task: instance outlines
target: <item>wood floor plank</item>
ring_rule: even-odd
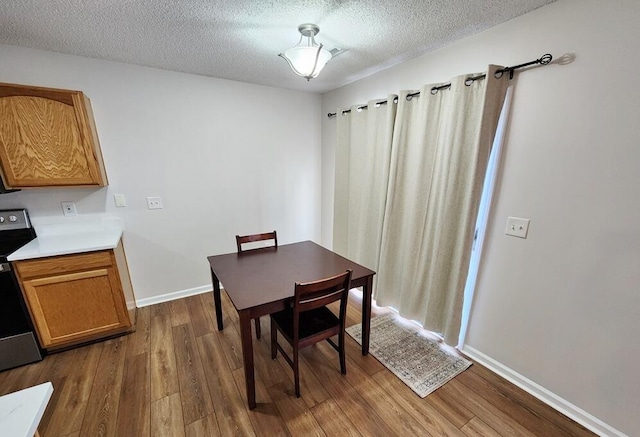
[[[345,349],[346,355],[350,357],[354,361],[364,370],[370,375],[372,375],[386,368],[374,357],[370,354],[363,356],[362,353],[362,346],[353,339],[350,335],[346,334],[345,337],[345,343],[346,347]]]
[[[349,420],[354,426],[357,431],[363,435],[370,436],[386,436],[393,435],[390,427],[369,408],[369,406],[351,386],[338,395],[334,395],[333,398],[336,402],[338,406],[345,414]]]
[[[177,326],[191,323],[188,309],[186,303],[186,299],[179,299],[177,300],[172,300],[169,304],[171,319],[172,326]]]
[[[448,420],[434,407],[425,399],[421,398],[416,394],[395,375],[387,371],[382,371],[373,375],[373,379],[381,388],[393,397],[393,402],[402,406],[407,413],[420,423],[424,430],[424,435],[437,436],[458,436],[462,435],[459,429]]]
[[[262,400],[257,405],[255,409],[249,412],[249,418],[254,428],[259,434],[271,436],[288,436],[290,435],[276,405],[271,397],[268,390],[262,382],[261,378],[256,378],[256,398]],[[246,405],[246,397],[244,369],[237,369],[232,372],[237,388],[241,395],[243,403]]]
[[[301,396],[309,408],[313,407],[331,397],[324,387],[323,383],[318,377],[315,372],[310,366],[304,358],[304,354],[300,354],[299,358],[300,384],[300,388]],[[276,361],[282,370],[286,375],[284,388],[290,393],[294,393],[294,376],[293,371],[279,351]],[[291,357],[291,347],[286,342],[282,345]],[[339,375],[339,364],[336,364],[336,369]]]
[[[514,401],[498,390],[493,387],[483,379],[476,373],[472,372],[462,372],[456,379],[456,380],[475,392],[483,399],[517,421],[517,422],[533,432],[537,435],[558,435],[562,433],[562,430],[549,421],[527,408]]]
[[[173,349],[172,326],[170,314],[160,314],[151,318],[150,352],[155,353],[163,349]]]
[[[444,417],[448,421],[458,428],[462,427],[476,415],[454,397],[448,395],[441,387],[425,398],[426,403],[430,405]]]
[[[331,397],[323,402],[317,404],[309,409],[327,436],[341,436],[358,437],[362,435],[355,429],[353,425],[337,404]]]
[[[150,323],[151,315],[151,307],[138,308],[137,312],[136,327],[134,332],[128,334],[128,338],[127,357],[138,355],[144,353],[148,353],[150,349],[150,337],[151,327]]]
[[[221,436],[220,432],[215,415],[213,414],[194,422],[190,424],[185,427],[185,431],[186,437],[216,437]]]
[[[291,374],[290,368],[284,369],[279,365],[278,361],[271,359],[271,352],[269,318],[264,316],[262,319],[266,319],[267,323],[261,323],[262,329],[262,338],[254,340],[254,365],[263,382],[267,388],[285,381],[288,381]],[[233,325],[238,332],[239,337],[239,325]]]
[[[485,388],[491,388],[498,391],[509,398],[513,402],[531,411],[536,415],[544,418],[553,424],[565,434],[580,437],[588,437],[593,435],[592,432],[581,426],[576,423],[563,414],[551,408],[533,396],[483,366],[475,363],[468,371],[481,377],[486,383]]]
[[[211,318],[207,313],[203,304],[202,295],[194,295],[184,299],[186,303],[190,318],[190,322],[195,336],[198,337],[217,330]]]
[[[378,415],[392,431],[394,435],[417,435],[422,434],[424,430],[420,423],[411,415],[406,411],[400,403],[394,401],[393,397],[383,389],[363,370],[350,358],[347,358],[347,375],[337,375],[345,378],[356,391]],[[323,354],[327,360],[338,358],[336,352],[332,347],[325,343],[318,345],[317,352]]]
[[[171,313],[171,301],[166,301],[168,302],[164,302],[150,306],[149,307],[151,310],[150,317],[152,318],[156,316],[166,315],[170,315]]]
[[[301,350],[301,353],[312,368],[320,380],[324,382],[324,387],[336,402],[339,407],[353,424],[357,431],[364,435],[383,436],[393,435],[391,428],[374,412],[366,402],[340,373],[336,369],[333,364],[328,362],[319,354],[309,348]]]
[[[78,354],[80,353],[78,349],[73,349],[51,354],[45,357],[41,371],[41,373],[35,380],[31,380],[30,383],[44,382],[42,375],[46,374],[51,379],[66,377],[70,371],[74,369],[74,363],[76,362]],[[25,378],[29,378],[26,375]]]
[[[140,437],[148,437],[150,434],[150,366],[148,353],[143,353],[135,356],[128,357],[125,362],[125,369],[122,389],[121,390],[117,423],[117,436],[133,435]]]
[[[269,388],[269,393],[274,401],[291,435],[296,436],[324,436],[326,435],[307,406],[303,399],[291,396],[285,392],[284,383],[280,383]]]
[[[77,360],[69,372],[63,387],[58,387],[54,383],[54,393],[58,392],[60,396],[55,405],[54,413],[43,435],[52,437],[70,434],[81,430],[82,425],[91,391],[103,348],[103,343],[96,343],[77,350],[82,353],[76,355]]]
[[[230,369],[227,363],[216,332],[197,338],[198,348],[205,366],[205,375],[212,400],[220,432],[223,436],[234,435],[253,436],[255,432],[248,415],[248,409],[239,392]]]
[[[54,391],[51,397],[39,424],[38,429],[42,436],[46,436],[45,432],[48,428],[56,411],[56,406],[58,405],[62,391],[67,382],[67,377],[63,377],[61,378],[57,378],[50,381],[54,387]]]
[[[187,425],[197,420],[204,418],[213,412],[213,407],[210,395],[208,390],[201,359],[197,349],[196,340],[189,324],[174,326],[172,331],[177,368],[179,369],[178,374],[183,412],[184,423]]]
[[[185,428],[182,415],[182,403],[180,397],[180,393],[176,393],[169,396],[153,401],[150,408],[151,420],[151,437],[185,437]]]
[[[230,301],[225,291],[221,291],[221,300],[223,311],[223,326],[226,327],[239,322],[239,318],[237,312]],[[208,292],[200,294],[200,298],[203,305],[203,309],[212,321],[214,324],[214,331],[217,331],[215,307],[212,291],[208,291]]]
[[[216,331],[224,352],[225,359],[227,360],[229,367],[233,370],[244,367],[243,366],[241,339],[239,332],[239,328],[237,323],[233,323],[229,324],[226,324],[223,331]]]
[[[471,437],[499,437],[502,435],[490,427],[477,417],[473,417],[470,421],[461,428],[461,430],[466,436]]]
[[[223,308],[223,321],[224,325],[235,323],[239,323],[239,317],[237,312],[226,292],[222,291],[221,294],[221,301]],[[213,303],[213,297],[211,294],[211,300],[212,308],[214,308]]]
[[[160,314],[160,315],[152,317],[151,322],[150,368],[151,380],[151,401],[159,399],[179,392],[178,374],[175,357],[170,314]]]
[[[126,353],[126,343],[123,337],[104,342],[99,362],[89,398],[87,404],[86,412],[81,429],[81,435],[106,437],[111,436],[116,436],[116,423],[120,393],[123,378]]]
[[[518,421],[502,411],[497,407],[488,403],[481,397],[461,383],[455,379],[450,381],[438,390],[439,394],[450,398],[452,403],[454,401],[460,403],[489,426],[494,429],[499,430],[502,435],[511,436],[533,436],[536,434],[518,423]]]

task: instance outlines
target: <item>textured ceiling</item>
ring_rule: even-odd
[[[265,85],[317,92],[325,92],[503,22],[549,3],[553,0],[278,0],[3,0],[0,4],[0,43],[40,49]],[[340,47],[348,50],[332,60],[317,78],[309,82],[293,74],[284,60],[276,55],[297,43],[299,36],[297,25],[307,22],[318,24],[321,32],[315,39],[329,49]]]

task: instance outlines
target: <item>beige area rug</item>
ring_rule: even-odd
[[[370,353],[397,376],[418,395],[423,398],[437,389],[469,367],[471,362],[457,355],[453,351],[447,350],[447,346],[420,333],[419,328],[397,320],[391,313],[372,318],[370,336]],[[348,334],[361,344],[362,340],[362,324],[356,324],[346,329]]]

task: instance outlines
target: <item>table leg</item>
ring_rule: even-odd
[[[217,325],[219,331],[223,331],[223,319],[221,301],[221,297],[220,282],[215,274],[212,269],[211,274],[213,286],[213,291],[214,303],[216,314]]]
[[[251,324],[251,318],[248,310],[241,310],[239,313],[239,317],[241,336],[243,358],[245,378],[246,392],[249,409],[253,409],[256,407],[255,392],[255,381],[252,343]]]
[[[368,355],[369,351],[370,327],[371,316],[372,294],[372,290],[373,280],[372,276],[369,276],[366,283],[363,287],[362,319],[362,355]]]

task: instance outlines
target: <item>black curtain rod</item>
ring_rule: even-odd
[[[546,65],[550,63],[553,58],[551,54],[545,54],[538,59],[525,63],[514,66],[508,67],[498,70],[494,73],[494,77],[497,79],[501,78],[505,72],[509,72],[509,80],[513,79],[514,70],[537,64]],[[474,81],[486,78],[486,74],[480,74],[482,75],[468,77],[465,81],[465,86],[470,86]],[[431,94],[435,94],[442,89],[447,89],[451,87],[451,83],[431,87]],[[406,96],[407,100],[411,100],[414,96],[419,96],[421,92],[410,93]],[[375,103],[376,107],[387,104],[387,100],[383,100]],[[357,107],[357,110],[367,109],[369,105],[362,105]],[[352,112],[351,109],[341,111],[342,115]],[[335,117],[338,113],[328,113],[328,118]],[[393,103],[397,103],[398,98],[396,97]]]

